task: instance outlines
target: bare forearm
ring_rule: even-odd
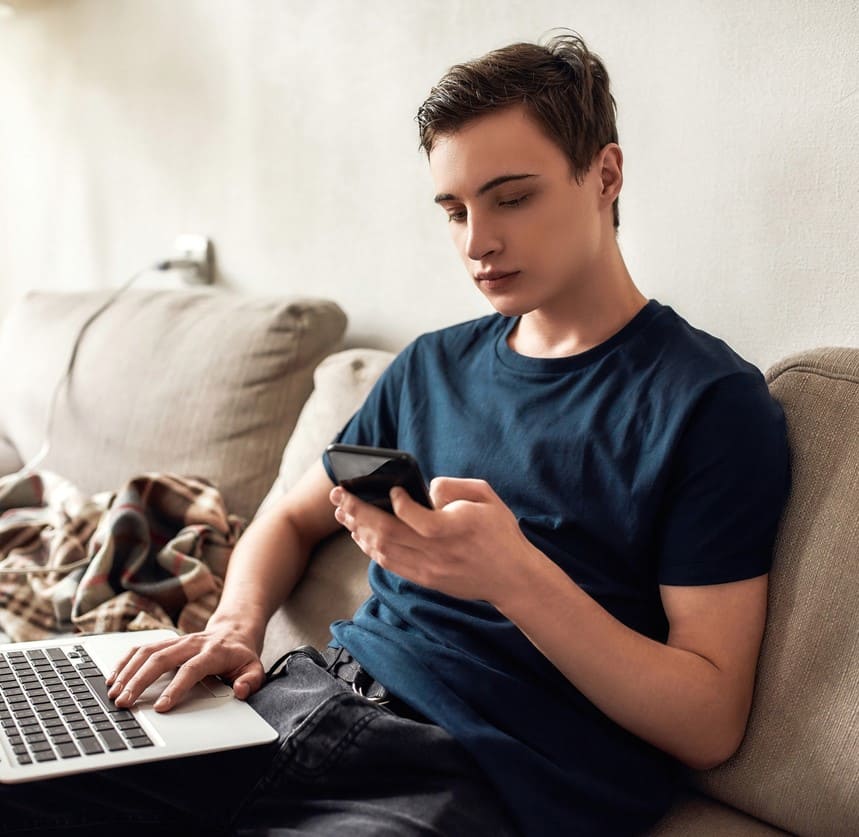
[[[543,556],[520,591],[502,610],[579,690],[616,723],[694,767],[707,767],[728,757],[736,747],[744,729],[750,695],[737,698],[742,692],[715,663],[689,650],[657,642],[625,626],[579,588],[560,568]]]
[[[210,626],[228,624],[249,638],[257,650],[261,649],[267,623],[274,611],[289,595],[306,567],[311,545],[303,542],[295,526],[287,516],[271,512],[254,521],[241,537],[232,555],[220,603],[209,621]]]
[[[220,604],[209,621],[209,627],[228,626],[230,630],[240,634],[259,652],[262,648],[267,622],[278,606],[285,601],[303,574],[311,552],[318,542],[338,528],[328,496],[332,485],[321,463],[317,460],[290,492],[251,524],[240,539],[232,555]]]

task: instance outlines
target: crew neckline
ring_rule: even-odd
[[[503,365],[519,372],[556,374],[584,368],[600,360],[618,346],[631,338],[649,324],[664,307],[656,299],[651,299],[621,329],[601,343],[583,352],[563,357],[545,358],[532,357],[520,354],[511,348],[508,343],[510,333],[519,321],[520,317],[510,317],[496,341],[496,356]]]

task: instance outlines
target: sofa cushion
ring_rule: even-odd
[[[330,638],[329,624],[336,619],[349,618],[370,593],[366,575],[368,560],[344,531],[329,538],[314,551],[306,572],[288,600],[274,615],[268,626],[262,658],[267,667],[282,653],[305,643],[324,648]],[[291,487],[312,462],[321,457],[323,450],[363,401],[375,381],[393,358],[391,353],[367,349],[354,349],[332,355],[320,364],[314,375],[314,390],[302,411],[294,432],[284,452],[279,476],[260,509],[261,514]]]
[[[859,550],[859,349],[821,349],[790,357],[771,369],[767,376],[772,392],[785,409],[792,460],[793,487],[777,540],[770,589],[770,608],[758,674],[755,697],[745,741],[736,755],[723,765],[696,778],[696,785],[716,798],[783,829],[800,834],[849,835],[859,831]]]
[[[689,794],[678,800],[667,815],[661,819],[657,825],[647,832],[646,837],[689,837],[694,834],[703,837],[776,837],[789,833],[768,825],[730,807],[697,794]]]
[[[260,507],[259,512],[266,510],[278,497],[283,495],[322,454],[325,448],[363,402],[375,382],[394,357],[390,352],[371,349],[350,349],[331,355],[321,362],[313,374],[313,392],[302,410],[291,438],[283,453],[277,478]]]
[[[313,368],[339,343],[347,321],[338,306],[328,301],[248,296],[213,290],[128,290],[123,294],[83,332],[70,384],[59,393],[47,457],[39,467],[59,473],[87,493],[116,489],[137,472],[166,471],[209,479],[222,491],[229,511],[251,517],[275,476],[280,455],[311,388]],[[0,330],[0,351],[5,361],[0,369],[0,429],[26,462],[38,452],[44,436],[49,400],[68,362],[77,331],[108,298],[108,291],[63,294],[30,292],[11,308]]]

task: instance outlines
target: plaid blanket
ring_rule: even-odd
[[[246,525],[244,520],[227,512],[219,491],[202,479],[152,473],[133,478],[118,491],[85,496],[66,480],[48,471],[26,476],[14,474],[0,479],[0,627],[14,641],[32,640],[70,632],[90,633],[170,627],[186,633],[202,629],[218,603],[231,551]]]

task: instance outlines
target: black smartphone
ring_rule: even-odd
[[[361,499],[392,513],[389,491],[396,486],[402,486],[414,500],[428,508],[432,507],[426,485],[417,462],[411,454],[399,450],[340,444],[328,445],[326,450],[331,467],[338,484]]]

